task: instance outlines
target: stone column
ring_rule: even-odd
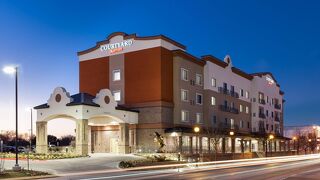
[[[91,126],[88,126],[88,152],[91,153],[92,153],[92,144],[91,139],[92,141],[91,134]]]
[[[225,154],[226,152],[226,138],[222,138],[222,153]]]
[[[252,150],[252,140],[249,140],[249,151],[251,154]]]
[[[193,136],[189,136],[190,143],[190,147],[189,152],[191,155],[193,152]]]
[[[118,148],[119,148],[118,152],[121,154],[128,154],[129,152],[129,124],[127,123],[121,123],[119,124],[120,130],[120,136]]]
[[[181,154],[182,153],[182,149],[183,145],[182,142],[183,144],[182,137],[183,136],[178,136],[178,147],[179,145],[178,150]]]
[[[77,120],[76,121],[76,154],[81,155],[88,155],[88,120],[86,119],[79,119]]]
[[[202,152],[202,137],[200,136],[198,136],[198,149],[200,150],[197,152],[201,154]]]
[[[231,138],[231,152],[234,153],[235,153],[235,138]],[[242,143],[242,142],[241,141],[241,143]]]
[[[47,122],[36,122],[36,151],[37,153],[46,154],[48,151],[47,133]]]

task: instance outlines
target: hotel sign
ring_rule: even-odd
[[[103,45],[100,46],[100,50],[103,51],[109,51],[110,55],[111,54],[118,52],[123,51],[124,48],[127,47],[131,46],[133,44],[133,40],[126,40],[121,42],[109,44]]]

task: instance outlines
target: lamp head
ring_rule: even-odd
[[[232,136],[235,134],[233,133],[235,132],[231,131],[228,133]]]
[[[272,139],[270,140],[274,139],[274,135],[270,134],[269,137],[269,139]]]
[[[3,72],[7,74],[14,74],[16,71],[16,67],[11,66],[7,66],[3,68]]]
[[[197,133],[201,130],[200,129],[197,125],[195,128],[194,126],[194,132]]]

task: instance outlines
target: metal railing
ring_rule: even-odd
[[[259,114],[259,118],[261,118],[265,119],[266,117],[266,115],[265,114],[260,112]]]
[[[238,114],[239,112],[239,110],[233,107],[226,106],[224,105],[220,105],[220,109],[221,111],[233,113]]]
[[[265,105],[266,103],[264,99],[259,99],[259,103]]]
[[[219,92],[227,95],[230,95],[230,91],[226,88],[222,87],[219,87],[218,90]]]
[[[280,110],[281,109],[281,105],[279,104],[275,104],[274,107],[275,109],[279,109]]]

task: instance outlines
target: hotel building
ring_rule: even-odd
[[[128,34],[117,32],[108,36],[106,40],[98,42],[92,48],[78,52],[79,64],[79,93],[71,96],[63,87],[56,88],[46,103],[35,107],[37,111],[37,151],[41,153],[47,153],[47,122],[56,118],[64,118],[76,121],[76,153],[83,154],[105,152],[115,153],[154,152],[158,151],[187,153],[200,152],[212,152],[213,137],[219,139],[219,152],[243,152],[264,151],[260,141],[272,133],[275,137],[273,150],[285,150],[283,142],[283,94],[279,85],[271,73],[263,73],[247,74],[233,65],[232,59],[228,56],[221,60],[211,55],[203,56],[199,58],[188,53],[185,46],[163,35],[144,37],[140,37],[135,34]],[[200,132],[194,132],[194,127],[200,127]],[[159,144],[163,139],[164,143],[163,149]]]

